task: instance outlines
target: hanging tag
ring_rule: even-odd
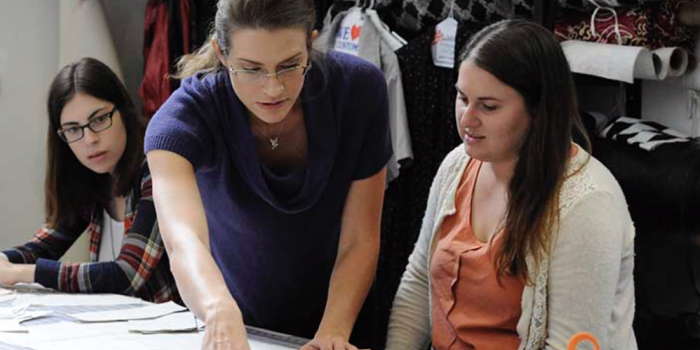
[[[435,35],[431,47],[433,61],[436,66],[453,69],[454,68],[456,39],[458,22],[454,18],[450,17],[438,24],[435,30]]]
[[[336,33],[334,49],[338,51],[358,56],[359,48],[360,36],[363,25],[364,25],[365,17],[360,8],[352,8],[341,21],[340,28]]]

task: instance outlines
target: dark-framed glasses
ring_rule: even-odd
[[[312,66],[310,63],[307,65],[298,65],[281,69],[271,73],[265,70],[248,70],[244,69],[236,70],[229,66],[228,69],[241,83],[249,84],[256,83],[261,85],[265,83],[268,77],[275,77],[282,83],[291,83],[296,82],[303,78]]]
[[[71,125],[58,130],[57,131],[58,136],[66,143],[72,143],[84,138],[84,129],[89,128],[92,132],[97,133],[104,131],[111,127],[113,116],[117,109],[116,105],[109,113],[96,116],[91,119],[84,125]]]

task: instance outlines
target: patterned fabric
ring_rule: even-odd
[[[683,47],[693,53],[698,36],[698,29],[680,24],[676,14],[680,3],[667,2],[662,4],[652,4],[645,6],[622,9],[617,10],[618,24],[620,31],[622,45],[639,46],[647,47],[652,50],[664,47],[672,47],[676,46]],[[615,32],[615,20],[613,14],[609,11],[602,10],[597,13],[595,21],[595,36],[593,35],[590,27],[592,12],[565,11],[562,17],[558,18],[555,25],[555,33],[558,40],[578,40],[592,42],[618,44]]]
[[[631,145],[635,145],[645,150],[650,151],[663,144],[682,142],[686,142],[691,140],[686,135],[655,122],[625,117],[620,117],[600,133],[602,137],[626,142]]]
[[[392,23],[404,30],[410,32],[422,32],[427,28],[434,26],[449,16],[452,3],[454,3],[454,13],[456,18],[460,23],[469,22],[485,24],[508,18],[519,17],[528,19],[533,18],[534,0],[406,0],[402,1],[396,0],[383,0],[376,6],[380,9],[384,6],[387,10],[387,21]]]
[[[90,219],[86,219],[73,225],[60,225],[55,230],[45,226],[39,229],[31,241],[25,244],[3,252],[12,263],[36,264],[35,281],[43,285],[63,292],[76,293],[113,293],[131,295],[153,302],[180,301],[180,299],[157,224],[155,208],[153,202],[151,176],[146,163],[144,163],[141,176],[127,199],[125,218],[125,235],[119,255],[115,261],[107,262],[97,262],[99,248],[102,238],[102,211],[95,210]],[[61,263],[57,261],[83,233],[90,234],[89,256],[91,263]]]
[[[676,2],[681,0],[594,0],[595,3],[604,7],[612,7],[635,6],[665,2]],[[565,8],[575,9],[581,11],[587,11],[595,8],[594,3],[589,0],[558,0],[559,6]],[[693,2],[697,0],[689,0]],[[682,0],[687,2],[688,0]]]

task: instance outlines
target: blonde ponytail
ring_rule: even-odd
[[[199,49],[194,53],[182,56],[177,63],[177,72],[173,77],[181,80],[200,72],[207,74],[215,71],[222,67],[212,43],[212,39],[216,39],[216,35],[214,32]]]

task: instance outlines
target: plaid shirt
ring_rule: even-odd
[[[39,229],[30,242],[3,252],[12,263],[36,264],[35,281],[47,287],[70,293],[113,293],[136,296],[152,302],[180,301],[174,278],[170,271],[170,265],[159,230],[152,195],[152,183],[148,165],[144,162],[141,179],[135,185],[127,200],[125,220],[125,234],[122,247],[116,260],[107,262],[97,262],[99,248],[102,237],[102,212],[96,213],[73,226],[59,225],[55,230],[45,226]],[[57,261],[84,232],[90,235],[89,255],[91,263],[62,263]]]

